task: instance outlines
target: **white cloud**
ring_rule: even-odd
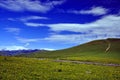
[[[41,19],[44,20],[42,19],[46,20],[50,18],[39,16],[27,16],[29,17],[24,17],[20,18],[21,21],[26,22],[30,20],[39,20]]]
[[[7,20],[11,21],[15,21],[17,20],[13,18],[9,18]]]
[[[49,18],[48,17],[38,16],[28,16],[26,17],[25,15],[24,17],[16,18],[9,18],[6,20],[13,21],[21,21],[27,24],[27,22],[31,21],[32,20],[48,20]],[[29,26],[29,23],[28,24]]]
[[[44,38],[44,41],[55,42],[60,42],[62,44],[72,44],[70,43],[75,44],[81,44],[94,40],[95,40],[99,39],[97,40],[101,39],[114,38],[118,38],[117,35],[111,34],[107,34],[106,36],[106,33],[100,34],[88,33],[90,34],[74,34],[60,35],[61,34],[52,35],[46,38]],[[120,36],[119,37],[120,39]]]
[[[57,31],[68,31],[79,32],[83,30],[86,30],[86,28],[96,27],[98,25],[94,24],[90,24],[92,23],[87,24],[83,24],[73,23],[60,23],[56,24],[52,24],[46,25],[52,29],[50,30]]]
[[[78,32],[78,33],[80,32],[81,34],[65,35],[53,34],[50,36],[43,39],[43,40],[50,41],[54,41],[52,42],[56,41],[63,42],[65,41],[66,43],[73,42],[71,43],[76,43],[77,41],[77,43],[81,42],[88,41],[96,39],[114,38],[120,38],[120,16],[116,15],[109,15],[105,16],[100,19],[93,22],[84,24],[74,23],[65,23],[49,24],[45,24],[43,25],[48,27],[53,31],[58,32],[65,31]],[[38,26],[38,27],[41,26],[37,23]],[[34,24],[36,24],[35,22]]]
[[[56,49],[46,48],[41,48],[41,50],[45,50],[54,51]]]
[[[3,29],[6,30],[8,32],[16,34],[16,35],[20,33],[19,32],[22,30],[20,28],[10,27],[6,28]]]
[[[43,13],[48,11],[52,9],[53,7],[54,9],[54,6],[63,4],[65,1],[60,0],[62,1],[53,1],[41,2],[38,0],[33,0],[35,1],[31,0],[1,0],[0,3],[0,7],[13,11],[26,11],[39,12],[43,12]]]
[[[93,7],[89,10],[79,10],[81,11],[75,10],[71,10],[67,11],[68,13],[81,14],[89,14],[98,15],[102,15],[107,14],[108,10],[106,8],[100,7]]]
[[[91,29],[95,28],[93,29],[100,28],[104,31],[104,30],[108,30],[108,29],[112,30],[112,28],[116,29],[116,30],[120,30],[120,23],[119,25],[120,21],[120,16],[112,15],[107,15],[109,16],[104,16],[104,17],[100,19],[95,21],[95,22],[83,24],[78,24],[74,23],[76,24],[70,23],[66,23],[52,24],[51,24],[47,26],[51,28],[51,30],[56,31],[67,31],[80,32],[85,30],[85,31],[89,29]],[[117,31],[113,31],[115,32]]]
[[[13,46],[0,46],[0,50],[4,49],[5,50],[18,50],[29,49],[23,46],[11,45]]]
[[[26,43],[24,46],[26,47],[30,45],[30,43]]]
[[[84,24],[74,23],[64,23],[50,24],[45,24],[37,23],[29,22],[25,22],[24,24],[31,27],[39,27],[43,26],[50,27],[52,31],[71,31],[78,32],[82,29],[85,29],[91,27],[95,27],[98,25],[94,24],[89,24],[89,27],[88,24]]]
[[[51,43],[55,42],[54,43],[56,42],[62,44],[82,44],[90,41],[102,39],[113,38],[118,38],[118,36],[115,34],[107,34],[106,36],[106,33],[101,34],[97,34],[91,33],[89,34],[71,34],[63,35],[65,34],[61,35],[62,34],[51,35],[48,37],[41,39],[42,41],[49,42],[53,42]],[[119,36],[120,39],[120,34]]]
[[[72,43],[70,42],[75,43],[79,40],[77,39],[80,39],[81,36],[79,35],[61,35],[55,34],[57,35],[52,35],[46,38],[43,39],[51,42],[56,42],[54,41],[59,42],[66,42],[64,43],[68,42],[66,43]]]
[[[28,26],[35,27],[46,26],[45,24],[35,23],[25,22],[24,24]]]
[[[23,43],[36,42],[40,41],[40,39],[38,38],[26,38],[16,37],[17,40]]]
[[[47,24],[33,23],[24,23],[28,26],[35,27],[45,26],[50,27],[51,30],[54,31],[59,31],[57,32],[62,31],[68,31],[77,32],[86,31],[90,29],[96,30],[97,28],[99,32],[99,30],[107,31],[110,30],[115,30],[116,28],[116,31],[111,31],[114,32],[115,32],[119,30],[120,30],[120,23],[119,25],[120,21],[120,16],[114,15],[107,15],[109,16],[105,16],[100,19],[97,20],[93,22],[84,24],[76,23],[61,23],[51,24]]]
[[[87,42],[93,40],[99,39],[114,38],[120,38],[120,23],[119,25],[120,21],[120,16],[116,15],[109,15],[102,17],[102,18],[90,23],[83,24],[77,23],[64,23],[48,24],[42,24],[42,25],[38,23],[30,23],[29,26],[33,27],[37,27],[44,26],[48,27],[53,31],[57,32],[66,31],[77,32],[79,33],[80,31],[80,34],[68,34],[64,35],[56,34],[52,34],[48,37],[41,39],[37,39],[39,42],[40,40],[53,42],[57,41],[55,42],[70,43],[78,43],[76,44],[80,43],[79,44]]]

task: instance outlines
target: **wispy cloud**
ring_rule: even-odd
[[[81,14],[86,14],[99,15],[103,15],[108,13],[108,9],[101,7],[92,7],[91,9],[87,10],[71,10],[67,11],[68,13]]]
[[[35,1],[31,0],[1,0],[0,3],[0,7],[13,11],[27,11],[38,12],[42,12],[43,13],[48,11],[52,9],[53,7],[54,9],[54,6],[63,4],[65,1],[64,0],[58,1],[50,1],[42,2],[38,0],[33,0]]]
[[[61,34],[53,34],[47,37],[43,38],[36,38],[32,39],[24,38],[17,38],[17,40],[23,43],[25,43],[24,47],[26,47],[32,42],[48,42],[53,43],[57,42],[58,44],[58,42],[62,44],[81,44],[94,40],[99,39],[114,38],[118,38],[119,37],[120,39],[120,35],[117,33],[119,32],[107,34],[106,31],[104,34],[102,31],[102,33],[98,31],[98,33],[95,33],[97,30],[95,32],[84,34],[65,34],[67,35]],[[44,49],[48,50],[47,48],[42,48],[40,49]],[[48,49],[50,50],[54,50],[55,49]]]
[[[77,42],[81,42],[82,40],[85,41],[87,40],[88,41],[95,39],[101,39],[108,38],[112,37],[110,38],[115,38],[119,37],[120,39],[120,33],[119,35],[120,29],[120,16],[116,15],[109,15],[102,17],[102,18],[90,23],[83,24],[75,23],[64,23],[48,24],[44,24],[44,26],[51,28],[49,29],[55,32],[69,31],[74,32],[83,33],[85,34],[80,34],[66,35],[52,34],[52,35],[43,39],[43,40],[54,41],[59,41],[74,42],[72,43]],[[34,23],[33,24],[39,27],[40,25],[41,27],[41,25]],[[28,25],[31,26],[32,28],[32,25]]]
[[[23,43],[24,43],[37,42],[41,40],[38,38],[26,38],[16,37],[17,40]]]
[[[85,30],[86,31],[88,29],[93,29],[94,28],[95,29],[100,28],[104,30],[107,29],[108,30],[109,29],[113,30],[110,28],[119,29],[120,29],[119,25],[120,26],[119,22],[120,24],[120,16],[114,15],[109,15],[102,17],[102,18],[90,23],[83,24],[77,23],[63,23],[49,24],[34,23],[24,23],[28,26],[35,27],[45,26],[50,27],[51,30],[54,31],[67,31],[80,32]]]
[[[27,22],[35,20],[49,20],[49,18],[48,17],[38,16],[32,15],[34,16],[26,16],[28,17],[24,16],[25,17],[12,18],[11,17],[6,19],[9,21],[20,21],[26,23],[27,26]],[[29,24],[28,23],[28,25],[29,25]]]
[[[36,23],[28,22],[23,23],[27,26],[34,27],[47,26],[44,24]]]
[[[70,42],[74,43],[77,43],[78,39],[79,39],[80,39],[80,35],[63,35],[55,34],[54,36],[54,34],[46,38],[43,39],[51,42],[64,42],[65,44],[68,43],[72,43]],[[81,40],[79,40],[79,41],[80,41]]]
[[[13,18],[9,18],[7,20],[11,21],[15,21],[17,20]]]
[[[26,43],[24,46],[26,47],[30,45],[30,43]]]
[[[12,46],[0,46],[0,50],[4,49],[5,50],[18,50],[29,49],[27,47],[15,45],[10,45]]]
[[[21,29],[19,28],[12,27],[8,27],[3,29],[6,30],[8,32],[16,34],[16,35],[20,33]]]
[[[39,16],[27,16],[29,17],[24,17],[20,18],[21,21],[26,22],[30,20],[46,20],[50,18]]]
[[[56,49],[48,48],[40,48],[41,50],[45,50],[54,51]]]
[[[116,34],[107,34],[105,33],[101,34],[97,34],[91,33],[89,34],[70,34],[64,35],[58,34],[54,35],[54,34],[48,37],[44,38],[44,41],[53,42],[58,42],[62,44],[81,44],[94,40],[99,39],[97,40],[101,39],[112,38],[110,37],[114,38],[118,38],[118,35]],[[120,34],[119,37],[120,39]]]
[[[90,33],[86,34],[83,35],[88,35],[91,36],[88,34],[94,35],[95,33],[96,36],[100,36],[102,39],[103,37],[102,36],[104,36],[104,38],[110,37],[120,37],[120,33],[119,35],[120,29],[120,23],[119,25],[120,21],[120,16],[114,15],[108,15],[110,16],[105,16],[102,18],[96,21],[91,23],[81,24],[69,24],[71,23],[67,24],[62,24],[64,23],[60,24],[56,24],[48,25],[51,29],[51,30],[56,31],[65,31],[80,32],[88,32]]]
[[[120,16],[114,15],[110,15],[106,16],[102,17],[102,18],[90,23],[83,24],[79,24],[73,23],[75,24],[71,23],[62,23],[54,24],[50,24],[47,26],[51,28],[51,30],[56,31],[67,31],[80,32],[87,29],[93,29],[94,27],[94,29],[98,28],[102,28],[103,30],[108,29],[106,30],[111,29],[112,31],[111,27],[112,28],[120,29],[119,25],[120,26],[119,22],[120,24]]]

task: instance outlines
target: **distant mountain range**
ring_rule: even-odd
[[[30,50],[1,50],[0,53],[1,56],[13,56],[23,54],[30,54],[38,51],[41,52],[48,51],[46,50],[33,49],[35,50],[28,49]]]

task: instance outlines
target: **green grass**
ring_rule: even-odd
[[[7,57],[7,60],[4,60],[4,57],[0,57],[0,80],[120,80],[120,67],[106,66],[89,65],[85,64],[78,64],[66,62],[53,62],[52,59],[40,60],[39,60],[35,58],[29,58],[11,57]]]
[[[120,39],[108,39],[111,44],[111,47],[107,53],[105,51],[108,45],[106,41],[107,40],[100,40],[94,41],[84,44],[67,49],[60,50],[48,52],[44,52],[44,53],[37,52],[33,54],[25,55],[19,55],[16,57],[6,57],[6,61],[1,55],[0,60],[0,80],[120,80],[120,67],[108,66],[84,64],[80,64],[67,62],[56,62],[53,60],[60,59],[80,61],[100,62],[103,63],[113,63],[120,64]],[[40,58],[46,58],[42,60],[37,59]]]
[[[29,57],[44,58],[55,58],[66,59],[75,60],[90,61],[98,62],[113,63],[120,63],[120,39],[109,39],[105,40],[97,40],[84,44],[76,46],[71,48],[60,50],[48,52],[40,53],[42,52],[37,52],[33,54],[27,55],[20,55],[18,56]],[[108,52],[105,52],[106,49],[108,45],[108,42],[106,41],[109,41],[111,45],[111,46]]]
[[[103,58],[91,57],[92,56],[88,57],[89,56],[85,57],[72,57],[60,58],[63,60],[68,60],[77,61],[90,62],[94,62],[103,63],[110,64],[108,63],[120,64],[120,60],[118,59],[107,58]]]

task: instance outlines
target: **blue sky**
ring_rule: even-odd
[[[0,49],[16,50],[19,49],[45,49],[52,50],[68,48],[74,46],[88,42],[93,40],[111,38],[120,38],[120,1],[118,0],[0,0]]]

